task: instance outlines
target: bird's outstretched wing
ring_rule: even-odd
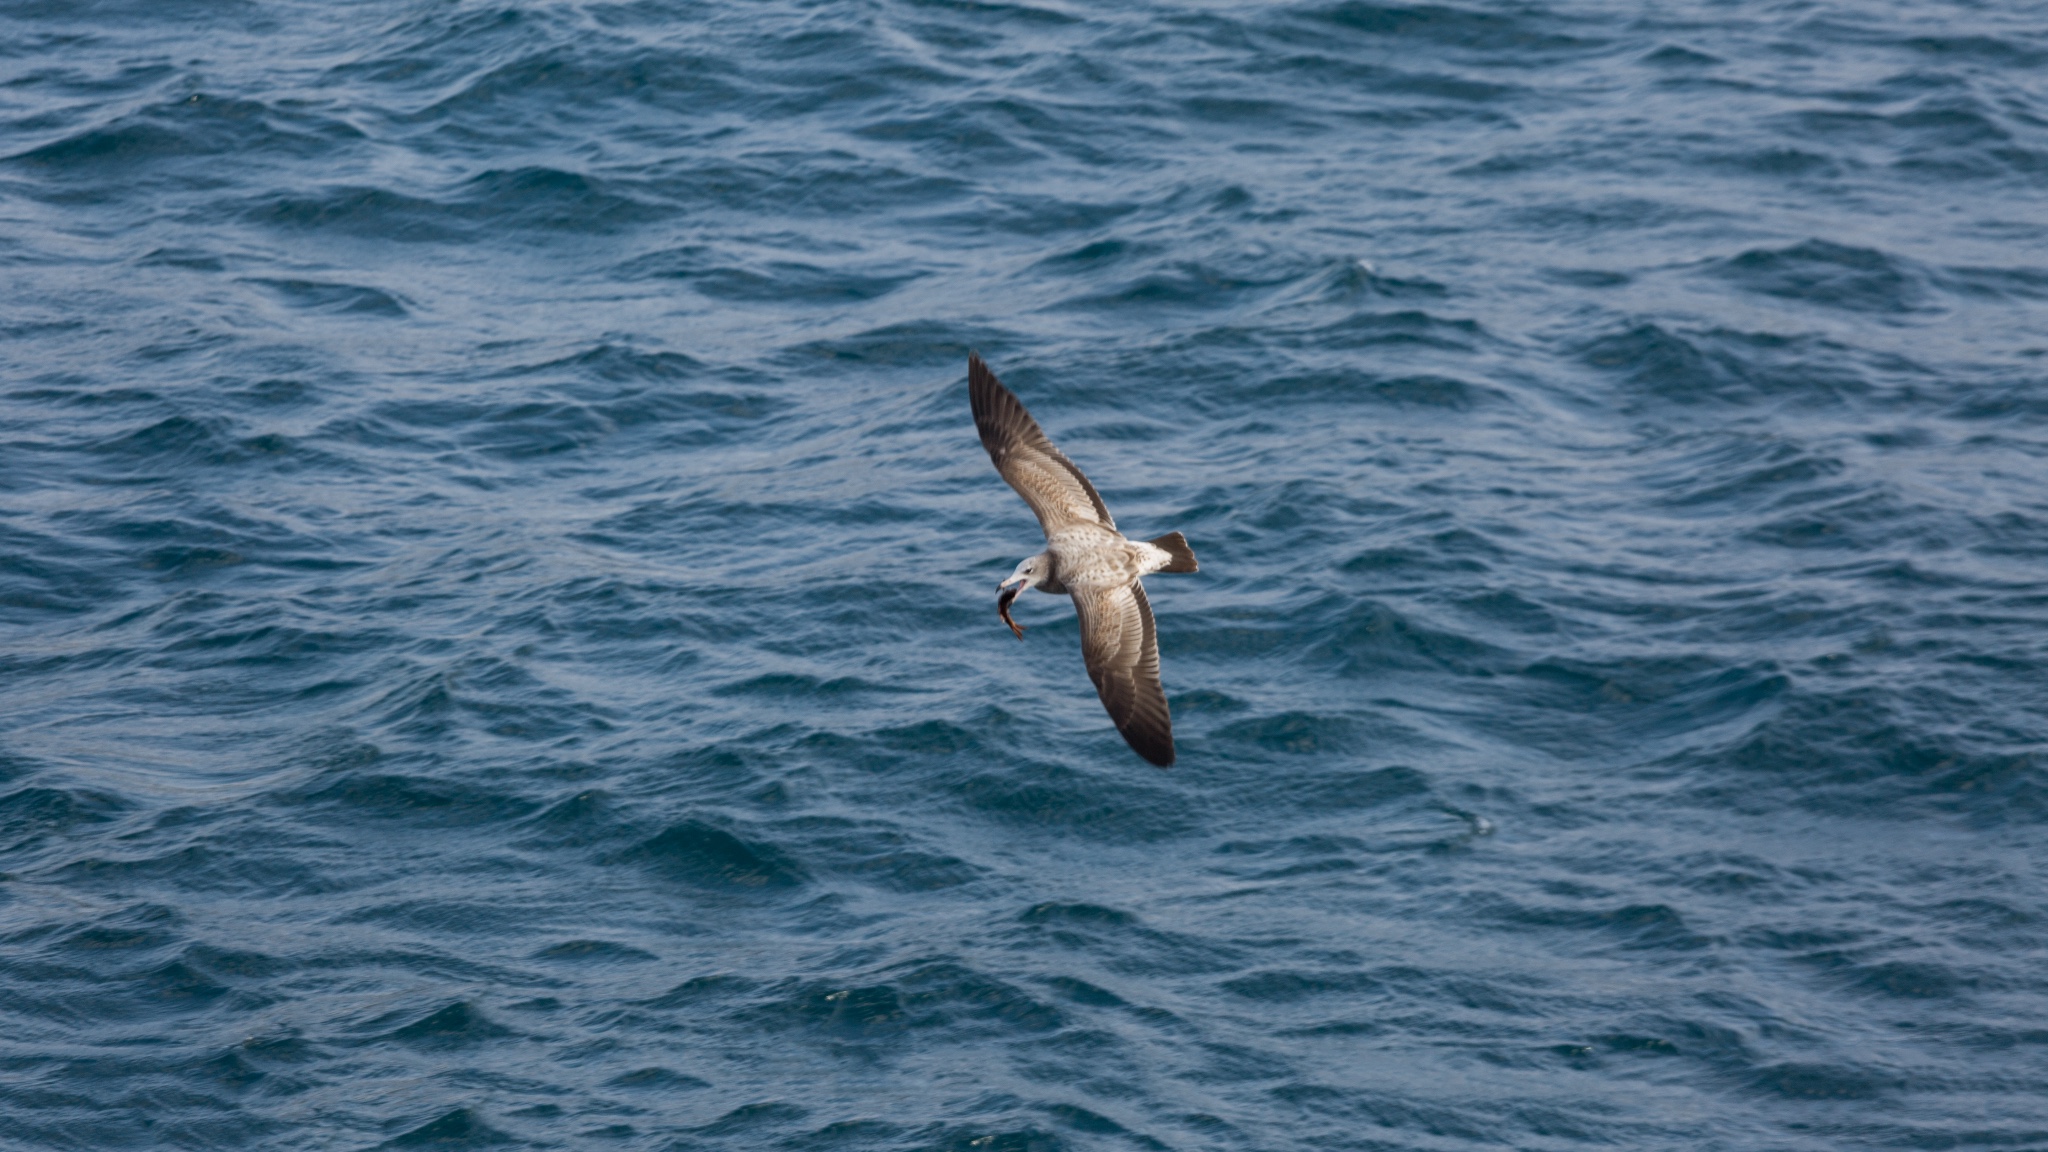
[[[1080,627],[1085,663],[1105,708],[1130,746],[1143,758],[1163,768],[1175,761],[1170,712],[1160,681],[1155,622],[1143,586],[1135,581],[1120,587],[1077,587],[1070,589]]]
[[[1016,490],[1033,510],[1047,536],[1076,523],[1095,524],[1114,529],[1114,522],[1101,498],[1084,474],[1050,442],[1028,411],[975,354],[970,354],[969,371],[970,400],[980,438],[1001,476]]]

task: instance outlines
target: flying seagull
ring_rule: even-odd
[[[1130,746],[1147,761],[1164,768],[1175,762],[1170,713],[1160,682],[1155,623],[1140,577],[1152,572],[1197,572],[1197,561],[1182,533],[1176,531],[1148,542],[1131,541],[1119,532],[1100,495],[1079,468],[1051,443],[1027,410],[975,354],[969,354],[969,389],[979,436],[1001,476],[1032,508],[1046,537],[1046,550],[1023,561],[999,587],[998,612],[1021,640],[1024,630],[1009,618],[1009,605],[1027,588],[1072,596],[1079,621],[1085,663],[1105,708]]]

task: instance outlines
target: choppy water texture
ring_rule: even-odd
[[[19,1],[0,17],[0,1142],[18,1148],[1244,1149],[2048,1149],[2048,222],[2048,7],[1952,3],[1081,3]],[[1138,534],[1185,530],[1204,571],[1151,581],[1182,762],[1161,773],[1127,751],[1092,696],[1066,603],[1026,596],[1021,645],[994,617],[994,585],[1039,539],[975,442],[963,382],[967,350],[984,352]]]

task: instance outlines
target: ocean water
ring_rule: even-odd
[[[2037,2],[1284,2],[14,0],[0,17],[0,1142],[24,1149],[545,1148],[879,1150],[2045,1149],[2048,1133],[2048,8]],[[1027,595],[1022,644],[995,618],[995,585],[1041,538],[976,442],[963,382],[969,349],[985,355],[1136,534],[1187,533],[1203,571],[1150,579],[1181,762],[1160,772],[1126,749],[1089,689],[1068,604]]]

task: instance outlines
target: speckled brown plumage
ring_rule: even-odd
[[[1176,760],[1170,713],[1160,679],[1156,626],[1140,577],[1155,571],[1193,572],[1197,563],[1184,538],[1175,532],[1154,542],[1130,541],[1119,532],[1102,498],[1081,470],[1052,444],[1032,416],[977,355],[969,355],[969,389],[977,430],[999,473],[1033,509],[1047,538],[1047,550],[1022,562],[1005,586],[999,610],[1021,640],[1023,631],[1008,618],[1012,583],[1072,596],[1079,620],[1084,660],[1104,707],[1130,746],[1149,762],[1165,768]]]

